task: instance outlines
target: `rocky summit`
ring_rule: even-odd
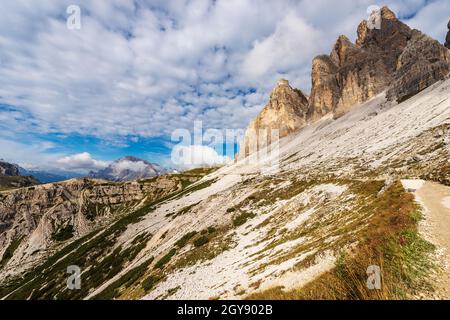
[[[383,8],[380,17],[381,29],[372,29],[365,21],[359,25],[356,43],[341,35],[329,54],[315,57],[312,68],[312,91],[309,97],[283,79],[278,82],[261,114],[251,123],[241,150],[246,155],[247,146],[263,147],[258,140],[276,129],[281,137],[276,156],[259,151],[252,157],[217,168],[201,168],[128,182],[114,182],[101,179],[73,179],[65,182],[0,190],[0,299],[145,299],[154,300],[177,299],[300,299],[362,299],[450,299],[450,248],[448,227],[450,223],[450,89],[448,50],[430,37],[401,23],[388,8]],[[147,164],[136,158],[127,157],[110,165],[109,178],[128,178]],[[68,267],[79,267],[81,286],[76,290],[68,284]],[[379,289],[373,290],[369,281],[377,268],[381,270]],[[272,158],[279,162],[274,171]]]
[[[449,49],[450,49],[450,22],[449,20],[448,27],[449,31],[448,32],[446,38],[445,46]]]
[[[319,120],[325,116],[330,115],[335,119],[340,117],[356,106],[361,104],[384,92],[389,100],[404,101],[438,81],[446,78],[450,72],[450,51],[435,40],[417,30],[413,30],[398,19],[394,13],[387,7],[383,7],[380,11],[380,23],[379,28],[371,25],[366,21],[362,21],[357,28],[357,38],[356,43],[352,43],[344,34],[339,37],[329,55],[320,55],[314,58],[311,73],[312,87],[309,99],[299,90],[278,85],[272,94],[269,103],[258,116],[249,126],[250,132],[256,129],[277,127],[280,131],[280,138],[309,124]],[[288,88],[292,98],[285,109],[277,109],[279,99],[277,93],[282,88]],[[254,144],[247,134],[241,148]],[[240,152],[240,158],[248,153]]]
[[[18,167],[12,164],[2,161],[0,161],[0,176],[19,176],[19,171]]]
[[[166,170],[157,164],[151,163],[145,160],[135,157],[131,156],[127,156],[117,160],[111,163],[108,167],[97,172],[90,172],[89,177],[103,179],[111,181],[129,181],[143,179],[158,176],[166,172]]]
[[[271,140],[267,137],[272,137],[270,130],[277,130],[277,136],[284,137],[301,128],[306,124],[307,119],[308,99],[302,91],[292,88],[287,80],[281,78],[272,92],[268,103],[263,109],[256,119],[252,121],[247,130],[242,144],[239,157],[241,158],[250,154],[253,147],[253,151],[263,147]]]
[[[12,189],[17,188],[30,186],[39,184],[40,182],[34,177],[30,175],[24,176],[20,175],[20,171],[18,166],[4,161],[0,161],[0,190]]]

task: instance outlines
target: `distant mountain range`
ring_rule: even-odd
[[[127,156],[119,159],[113,162],[106,168],[97,172],[90,172],[88,177],[103,179],[113,181],[129,181],[143,179],[158,176],[168,172],[167,170],[158,164],[152,163],[142,159],[131,156]]]
[[[66,180],[83,176],[82,174],[72,172],[60,171],[55,171],[49,172],[51,171],[32,170],[28,170],[19,166],[18,165],[19,174],[22,176],[32,176],[34,177],[42,183],[50,183],[64,181]]]
[[[157,164],[132,156],[128,156],[119,159],[113,162],[106,168],[97,172],[91,171],[88,175],[89,177],[114,181],[130,181],[154,177],[170,172],[158,164]],[[16,164],[10,163],[0,160],[0,175],[6,179],[6,177],[20,177],[32,177],[33,184],[46,183],[51,183],[63,181],[74,178],[84,177],[85,175],[79,173],[55,169],[51,171],[43,170],[32,170],[26,169]],[[27,181],[26,186],[31,185]]]

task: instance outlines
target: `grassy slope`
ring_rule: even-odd
[[[403,299],[412,297],[417,291],[429,287],[425,277],[433,267],[431,259],[434,246],[422,239],[417,230],[417,224],[420,219],[420,213],[412,195],[405,192],[399,181],[397,182],[383,193],[379,195],[378,200],[368,205],[365,209],[374,213],[363,233],[357,246],[350,252],[342,252],[336,264],[335,268],[303,287],[287,292],[278,287],[250,295],[247,299],[389,299]],[[382,290],[367,290],[367,269],[371,264],[380,266],[382,273]],[[373,192],[379,188],[376,188],[365,192]]]

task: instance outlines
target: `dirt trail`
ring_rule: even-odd
[[[437,183],[419,180],[405,180],[401,182],[407,190],[414,193],[418,202],[420,202],[424,209],[425,221],[421,223],[420,230],[428,240],[437,246],[438,257],[443,268],[436,279],[436,291],[433,297],[436,298],[450,299],[450,187],[445,186]]]

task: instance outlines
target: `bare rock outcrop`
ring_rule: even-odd
[[[450,72],[450,51],[443,46],[437,41],[414,29],[412,38],[408,43],[406,47],[400,56],[397,63],[397,69],[392,83],[387,93],[388,100],[395,100],[402,102],[433,84],[437,81],[445,78]]]
[[[388,100],[401,102],[416,94],[435,83],[446,78],[450,73],[450,51],[438,42],[417,30],[413,30],[397,18],[394,12],[384,6],[379,12],[374,12],[376,24],[362,20],[357,29],[357,40],[353,44],[345,35],[339,37],[329,55],[320,55],[313,59],[311,76],[312,86],[307,108],[305,104],[307,100],[303,94],[298,95],[288,86],[278,86],[272,94],[271,102],[251,124],[248,132],[263,128],[279,128],[281,138],[301,128],[307,123],[316,121],[327,115],[338,118],[354,107],[367,101],[385,91]],[[247,132],[239,157],[248,155],[248,147],[256,144],[255,139],[250,139]],[[286,96],[292,97],[285,103],[280,103],[278,90]]]
[[[262,148],[271,142],[271,137],[276,136],[282,138],[294,132],[305,125],[307,120],[308,99],[301,90],[292,88],[287,80],[281,79],[271,93],[269,102],[257,117],[252,121],[247,130],[243,141],[240,147],[240,153],[237,158],[244,158],[253,152]],[[274,135],[274,130],[279,133]]]
[[[446,37],[445,48],[446,46],[449,50],[450,48],[450,22],[449,20],[448,27],[449,30]]]
[[[319,56],[313,60],[312,75],[312,90],[310,99],[309,114],[312,122],[331,112],[335,118],[344,114],[354,105],[364,102],[385,90],[392,80],[396,68],[397,60],[407,45],[412,33],[411,29],[396,18],[394,13],[385,6],[380,13],[380,29],[369,27],[367,21],[362,21],[357,30],[358,37],[355,45],[345,36],[340,36],[329,56]]]

